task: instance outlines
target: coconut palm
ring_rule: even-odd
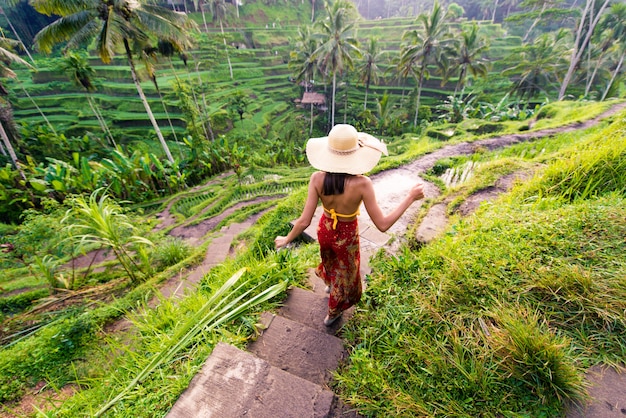
[[[72,51],[65,55],[61,64],[60,69],[77,85],[82,87],[85,91],[87,101],[99,124],[101,129],[108,138],[112,146],[117,146],[108,126],[97,105],[90,96],[90,92],[95,91],[95,87],[91,79],[95,76],[95,70],[89,64],[85,55]]]
[[[0,14],[3,15],[13,34],[19,43],[21,47],[28,56],[33,66],[36,65],[34,60],[28,49],[21,39],[18,33],[12,23],[10,19],[5,12],[5,7],[13,7],[19,3],[19,0],[0,0]]]
[[[378,38],[374,37],[370,38],[366,48],[363,52],[363,58],[360,63],[358,70],[360,77],[360,81],[364,83],[366,88],[365,92],[364,105],[363,109],[367,110],[367,101],[369,90],[371,83],[378,83],[380,69],[378,65],[382,59],[383,55],[378,42]]]
[[[225,0],[210,0],[209,3],[211,14],[212,12],[213,22],[219,22],[225,51],[229,68],[230,75],[231,81],[233,78],[233,73],[232,66],[228,52],[228,48],[225,35],[223,26],[223,22],[226,18],[228,14],[228,11]]]
[[[42,29],[35,37],[35,44],[43,53],[50,53],[53,47],[62,42],[66,42],[65,49],[71,50],[95,41],[97,53],[104,63],[110,63],[118,48],[122,48],[125,52],[135,86],[154,129],[168,159],[174,165],[174,160],[143,91],[137,74],[133,57],[133,47],[139,50],[153,37],[168,40],[181,46],[181,50],[190,45],[188,30],[194,27],[186,15],[158,6],[135,0],[77,0],[73,1],[59,0],[30,0],[33,7],[41,13],[48,15],[56,14],[62,17]]]
[[[417,90],[415,114],[414,119],[414,126],[417,126],[417,121],[421,95],[424,79],[429,78],[430,74],[428,70],[428,66],[438,61],[442,52],[448,44],[452,43],[452,41],[447,23],[447,11],[442,8],[438,1],[436,1],[430,14],[421,14],[418,18],[418,22],[422,24],[421,30],[415,29],[404,33],[402,38],[405,43],[402,48],[401,53],[401,67],[410,69],[416,79],[417,85]]]
[[[295,80],[298,82],[304,82],[305,92],[309,92],[310,82],[314,78],[317,68],[317,58],[315,53],[319,45],[311,32],[311,26],[302,26],[298,30],[294,48],[290,53],[290,60],[288,64],[289,68],[293,70],[295,74]]]
[[[295,47],[290,53],[290,60],[288,65],[295,73],[295,80],[298,82],[303,82],[305,87],[305,92],[308,92],[317,69],[317,58],[315,55],[318,45],[314,36],[312,35],[310,26],[305,26],[298,29],[298,35],[295,41]],[[313,129],[313,102],[310,105],[310,134]]]
[[[565,61],[566,46],[563,42],[567,35],[563,29],[555,34],[545,34],[537,38],[532,44],[526,45],[512,52],[509,60],[516,64],[504,70],[502,75],[511,75],[515,78],[513,90],[521,97],[533,98],[542,91],[548,97],[550,88],[558,81],[558,73]]]
[[[320,41],[320,45],[313,55],[318,56],[318,62],[325,74],[332,75],[332,95],[331,126],[334,126],[336,88],[337,82],[337,74],[341,74],[347,69],[353,68],[353,58],[360,56],[360,51],[358,47],[358,41],[355,34],[355,20],[352,13],[355,11],[352,3],[342,0],[331,3],[326,0],[325,9],[327,14],[326,18],[320,21],[318,26],[319,30],[318,36]]]
[[[619,57],[617,65],[612,73],[611,78],[602,96],[601,100],[605,99],[619,72],[626,56],[626,4],[622,3],[615,3],[612,4],[608,13],[604,15],[601,23],[602,27],[609,28],[612,32],[612,38],[616,44],[618,44]]]
[[[569,62],[569,67],[565,75],[562,80],[558,95],[558,100],[562,100],[565,96],[566,90],[573,78],[576,70],[579,65],[583,55],[587,48],[596,26],[601,18],[603,12],[610,2],[610,0],[604,0],[600,3],[596,4],[595,0],[586,0],[584,7],[577,25],[573,47],[571,51],[571,56]]]
[[[488,49],[488,45],[485,39],[479,35],[478,25],[475,22],[468,30],[464,30],[461,34],[461,41],[458,56],[455,65],[459,70],[459,74],[457,83],[455,87],[455,94],[464,87],[468,71],[475,77],[479,76],[486,77],[488,73],[488,62],[483,56],[484,52]]]
[[[22,179],[26,180],[25,174],[18,163],[17,155],[10,141],[7,129],[11,127],[13,121],[10,103],[4,99],[0,101],[0,137],[4,146],[14,166],[19,173]],[[11,51],[12,46],[15,45],[15,41],[2,37],[0,39],[0,78],[16,78],[16,74],[8,67],[9,63],[14,63],[33,68],[30,64]],[[0,94],[5,95],[8,93],[0,81]]]

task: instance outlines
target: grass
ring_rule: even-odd
[[[550,150],[535,155],[545,168],[535,181],[516,187],[511,194],[483,207],[473,216],[455,222],[443,238],[414,252],[407,247],[396,256],[376,258],[365,297],[345,335],[350,347],[350,361],[337,374],[337,390],[365,416],[562,416],[566,402],[586,400],[584,369],[594,364],[622,365],[626,357],[624,310],[626,306],[626,263],[622,254],[626,232],[626,194],[620,182],[610,181],[606,187],[588,188],[588,184],[604,183],[605,172],[613,173],[616,162],[625,156],[622,120],[602,129],[551,138]],[[497,152],[480,156],[493,168],[508,165]],[[529,155],[523,149],[533,149],[537,144],[518,145],[515,153]],[[562,178],[586,178],[586,181],[563,184]],[[609,178],[624,180],[623,170],[614,175]],[[580,167],[587,167],[585,175],[576,175]],[[537,189],[552,191],[537,197]]]

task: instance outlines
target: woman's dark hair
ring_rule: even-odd
[[[353,175],[344,173],[334,173],[326,172],[324,179],[322,193],[327,196],[332,195],[339,195],[344,193],[345,180]]]

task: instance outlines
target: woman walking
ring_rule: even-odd
[[[276,248],[283,247],[295,239],[310,225],[318,204],[321,200],[324,211],[318,225],[317,232],[320,249],[321,262],[315,272],[326,284],[329,295],[329,310],[323,324],[330,326],[341,316],[342,312],[357,303],[361,299],[362,289],[360,273],[360,253],[358,223],[357,219],[361,203],[363,203],[374,225],[382,232],[389,229],[411,205],[415,201],[424,197],[422,182],[419,182],[411,188],[407,195],[395,209],[385,216],[377,203],[372,182],[365,174],[375,167],[383,153],[387,155],[386,145],[375,137],[358,131],[352,125],[340,124],[334,126],[327,137],[311,138],[307,143],[306,152],[309,163],[315,168],[319,170],[311,175],[306,203],[300,217],[296,220],[292,229],[286,237],[278,236],[275,240]]]

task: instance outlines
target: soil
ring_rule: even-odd
[[[419,175],[432,168],[437,161],[443,158],[461,155],[469,155],[481,149],[490,150],[561,133],[587,128],[612,115],[626,108],[626,102],[614,106],[608,111],[593,119],[557,128],[501,136],[468,143],[449,145],[422,157],[404,166],[376,174],[371,177],[376,187],[377,198],[383,212],[387,212],[401,201],[410,187],[419,180]],[[577,415],[580,411],[573,408],[567,417],[576,418],[581,416],[598,418],[626,416],[625,402],[626,374],[623,370],[600,373],[594,368],[587,375],[591,395],[597,402],[592,404],[586,411],[609,411],[609,415],[600,413]],[[0,413],[0,418],[19,417],[27,416],[34,412],[33,404],[42,409],[68,397],[75,391],[75,387],[67,386],[57,391],[41,390],[42,382],[38,388],[33,388],[19,403],[9,406],[5,405]],[[264,200],[261,198],[241,203],[217,216],[192,225],[189,219],[186,224],[172,228],[169,234],[198,243],[227,216],[240,208]],[[461,216],[469,216],[481,202],[492,199],[510,188],[515,181],[523,181],[529,173],[519,172],[504,177],[498,180],[494,186],[480,191],[469,197],[458,209]],[[97,251],[77,258],[67,266],[86,267],[92,263],[96,265],[112,257],[102,251]],[[412,215],[419,209],[419,205],[413,205],[388,232],[401,236],[413,219]],[[175,202],[171,201],[163,212],[156,215],[160,222],[156,229],[160,230],[168,228],[175,224],[176,219],[169,210]],[[444,229],[448,222],[445,209],[439,215],[429,218],[429,223],[433,228]],[[426,197],[436,197],[440,192],[434,184],[425,183]],[[130,325],[124,321],[109,326],[108,331],[126,331]],[[165,288],[175,286],[180,280],[179,276],[173,277],[164,284]],[[194,188],[199,190],[207,185],[217,182],[228,174],[228,172],[204,185]],[[358,416],[347,407],[341,406],[341,412],[353,416]],[[368,217],[367,212],[360,216]]]

